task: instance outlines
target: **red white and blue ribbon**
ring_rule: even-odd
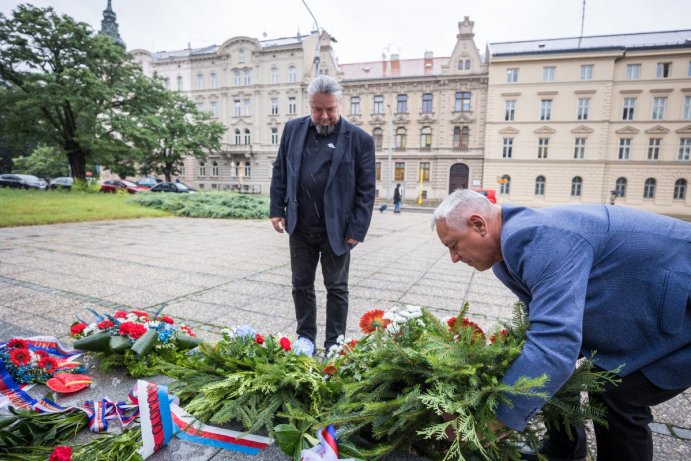
[[[311,449],[303,450],[301,451],[302,461],[354,461],[351,459],[344,459],[338,458],[338,450],[336,432],[332,425],[330,425],[322,430],[317,432],[317,436],[319,444]]]

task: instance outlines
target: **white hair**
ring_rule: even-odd
[[[432,219],[431,227],[434,229],[439,219],[444,219],[449,227],[460,228],[466,224],[470,215],[475,214],[480,214],[486,216],[492,213],[494,205],[484,195],[474,191],[466,189],[458,189],[445,198],[439,206],[435,210]]]
[[[322,94],[334,96],[340,101],[342,94],[342,88],[334,78],[326,75],[318,75],[310,84],[307,89],[308,97],[310,101],[315,94]]]

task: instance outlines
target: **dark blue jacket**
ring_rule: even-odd
[[[622,365],[621,377],[640,369],[651,382],[667,390],[691,387],[691,224],[680,220],[618,206],[595,205],[590,206],[569,206],[537,209],[509,206],[502,206],[501,248],[504,260],[493,265],[494,274],[528,306],[529,329],[522,353],[507,372],[504,381],[512,383],[521,376],[535,377],[545,374],[550,378],[544,390],[552,396],[573,373],[579,353],[591,358],[596,365],[610,371]],[[541,399],[511,398],[515,406],[500,405],[496,414],[505,425],[521,431],[530,417],[545,404]]]
[[[333,252],[339,256],[353,248],[345,242],[345,238],[351,238],[363,242],[371,221],[376,188],[374,140],[371,135],[342,118],[323,199],[326,228],[330,245]],[[270,190],[270,217],[285,217],[287,230],[289,234],[295,230],[298,215],[297,206],[297,194],[303,150],[310,123],[310,116],[289,121],[285,126],[278,153],[274,164]]]

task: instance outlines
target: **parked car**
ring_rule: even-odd
[[[122,190],[132,194],[139,192],[143,190],[147,190],[146,188],[138,186],[138,185],[130,181],[124,180],[106,180],[101,185],[100,192],[109,193],[114,193],[118,191],[118,190]]]
[[[46,189],[47,185],[45,181],[33,175],[17,174],[2,174],[0,177],[0,187],[31,189]]]
[[[194,193],[195,190],[182,183],[174,182],[161,182],[150,189],[151,192],[162,192],[185,193]]]
[[[141,187],[144,187],[148,189],[163,181],[159,179],[152,177],[146,177],[137,181],[136,184]]]
[[[58,189],[62,189],[71,190],[73,183],[73,178],[69,177],[58,177],[50,181],[49,189],[53,190]]]
[[[474,189],[474,191],[486,196],[491,203],[496,203],[496,190],[492,189]]]

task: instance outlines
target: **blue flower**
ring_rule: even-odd
[[[248,325],[244,325],[236,328],[235,333],[236,336],[242,338],[248,338],[254,339],[256,335],[256,330],[252,327]]]
[[[307,338],[302,337],[298,337],[298,338],[292,345],[292,351],[297,355],[301,355],[312,356],[314,353],[315,347],[311,340]]]

